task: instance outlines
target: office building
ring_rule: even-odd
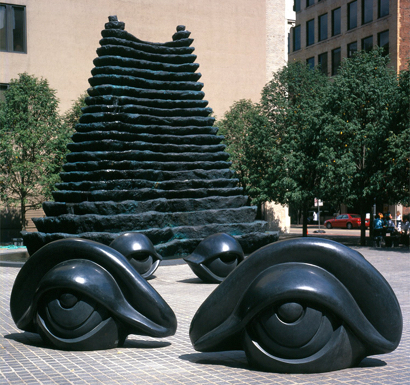
[[[312,66],[320,65],[322,71],[331,76],[336,74],[339,66],[343,58],[349,57],[359,50],[369,50],[376,46],[383,47],[386,54],[390,54],[391,64],[397,71],[404,69],[410,56],[410,0],[295,0],[296,21],[290,35],[289,48],[289,60],[300,60],[305,61]]]

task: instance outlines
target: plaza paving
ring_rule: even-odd
[[[261,372],[250,368],[243,352],[204,353],[196,352],[192,347],[188,335],[190,322],[197,309],[217,285],[205,284],[197,278],[187,265],[181,262],[167,261],[155,272],[155,278],[149,281],[174,310],[178,320],[178,327],[176,335],[168,338],[158,339],[135,335],[129,336],[123,347],[109,350],[85,352],[69,352],[53,350],[43,345],[38,335],[20,331],[10,317],[9,302],[11,289],[19,268],[3,264],[0,268],[0,384],[140,384],[278,384],[282,385],[307,384],[317,385],[338,384],[410,384],[410,254],[408,248],[378,249],[367,247],[354,247],[383,274],[397,295],[403,313],[404,327],[401,343],[395,351],[389,354],[368,357],[357,367],[323,374],[281,374]]]

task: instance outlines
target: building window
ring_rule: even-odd
[[[306,7],[308,7],[314,4],[314,0],[306,0]]]
[[[5,101],[5,91],[7,90],[8,86],[8,84],[2,83],[0,83],[0,101]]]
[[[378,17],[380,18],[389,15],[389,0],[378,0]]]
[[[389,31],[388,30],[378,33],[378,46],[382,48],[383,48],[383,55],[385,55],[385,56],[389,54]]]
[[[26,53],[26,26],[25,7],[5,4],[0,4],[0,51],[19,52]]]
[[[347,54],[348,58],[351,58],[357,51],[357,41],[356,41],[347,45]]]
[[[357,1],[354,1],[348,4],[348,30],[350,30],[357,27]]]
[[[327,52],[326,52],[319,55],[318,56],[318,63],[320,68],[323,73],[327,75],[328,73],[328,67]]]
[[[340,47],[333,50],[332,51],[332,76],[336,75],[340,66],[341,62],[341,49]]]
[[[338,8],[333,10],[332,13],[332,37],[341,33],[341,9],[340,7]]]
[[[373,46],[373,36],[369,36],[363,39],[362,40],[362,50],[366,51],[367,52],[371,50],[372,50]]]
[[[362,24],[365,24],[370,22],[373,21],[373,0],[362,0]]]
[[[301,30],[300,25],[293,27],[293,51],[296,51],[301,49]]]
[[[306,26],[306,46],[308,46],[314,44],[315,40],[314,39],[314,19],[307,21]]]
[[[310,69],[313,69],[315,64],[314,59],[314,57],[310,57],[312,58],[308,58],[306,61],[306,62]]]
[[[299,12],[301,9],[301,0],[295,0],[294,3],[294,10],[295,12]]]
[[[328,29],[327,14],[322,14],[324,15],[319,16],[319,39],[317,40],[321,41],[327,39],[328,35],[327,34]]]

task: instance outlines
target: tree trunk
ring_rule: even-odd
[[[24,201],[24,198],[21,198],[20,202],[21,220],[21,227],[22,231],[25,231],[26,229],[26,209]]]
[[[372,240],[374,236],[373,231],[374,231],[373,226],[374,221],[375,217],[374,219],[373,209],[371,210],[370,211],[370,217],[369,232],[369,236],[371,240]]]
[[[309,208],[307,204],[303,204],[303,231],[302,235],[303,237],[307,237],[308,232],[307,229],[308,210]]]
[[[360,242],[361,247],[362,246],[366,246],[366,229],[365,224],[366,212],[366,208],[362,201],[360,205],[361,227]]]

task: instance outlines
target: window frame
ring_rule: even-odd
[[[295,12],[299,12],[301,9],[301,0],[294,0],[294,4],[293,8]]]
[[[24,5],[5,3],[0,2],[0,6],[6,7],[5,8],[5,49],[0,48],[0,52],[18,53],[25,54],[27,53],[27,13],[26,6]],[[13,18],[14,14],[13,10],[17,8],[23,10],[23,19],[22,24],[23,24],[21,33],[22,35],[22,44],[23,46],[21,50],[14,50],[14,33],[13,24],[15,24]]]
[[[358,24],[357,20],[358,18],[357,0],[355,0],[347,4],[347,29],[350,30],[357,28]],[[353,17],[352,14],[353,6],[355,6],[354,12],[355,14]],[[352,21],[354,18],[354,25],[352,25]]]
[[[373,1],[375,0],[362,0],[362,25],[364,25],[372,22],[373,20]],[[368,15],[372,15],[368,18],[366,16]]]
[[[373,37],[373,35],[370,35],[364,38],[362,38],[361,43],[361,50],[364,51],[368,52],[372,50],[374,46]],[[372,43],[371,48],[367,49],[365,49],[364,44],[365,46],[365,41],[369,39],[371,39]]]
[[[306,8],[311,6],[314,5],[315,1],[313,0],[306,0]]]
[[[314,19],[311,19],[306,22],[306,46],[309,46],[314,44],[315,42],[315,32]],[[310,30],[309,28],[309,23],[313,23]],[[309,40],[310,36],[312,38],[312,42],[309,42],[310,38]],[[312,36],[311,34],[312,32]]]
[[[378,47],[380,47],[384,49],[383,51],[383,55],[386,56],[389,54],[389,45],[390,41],[389,36],[389,29],[382,31],[377,34],[377,43]],[[383,47],[380,43],[381,43],[380,39],[382,34],[386,33],[387,31],[387,45],[386,43]],[[387,46],[387,51],[385,48],[386,44]]]
[[[388,0],[378,0],[378,18],[381,18],[389,15],[390,1]],[[387,13],[384,13],[382,14],[381,10],[385,8],[382,6],[386,6],[387,4]]]
[[[4,95],[5,91],[9,88],[9,84],[7,83],[0,83],[0,101],[5,101],[5,97]]]
[[[306,63],[309,67],[310,69],[314,69],[315,65],[315,57],[313,56],[314,57],[310,57],[306,59]],[[310,62],[313,61],[313,63]]]
[[[331,51],[331,61],[332,59],[331,68],[331,72],[332,76],[333,76],[337,75],[339,67],[340,67],[342,58],[341,55],[341,47],[337,47]],[[338,63],[336,66],[335,63],[335,53],[338,53],[339,55],[338,59]]]
[[[333,9],[331,13],[332,23],[332,36],[336,36],[341,34],[341,29],[342,31],[341,24],[341,7],[339,7],[334,9]],[[339,12],[338,19],[338,28],[339,26],[338,32],[335,32],[335,11],[337,11]]]
[[[328,39],[328,13],[324,13],[324,14],[318,16],[318,41],[323,41]],[[325,32],[324,33],[325,36],[323,37],[321,32]],[[326,24],[324,27],[324,22],[323,24],[324,19]]]
[[[357,53],[358,51],[357,41],[353,41],[355,42],[352,42],[348,44],[347,45],[347,57],[350,58],[355,54],[353,53]],[[354,51],[349,48],[354,44],[356,45],[356,50],[354,50]],[[353,52],[352,54],[350,53]]]
[[[318,56],[318,66],[319,66],[321,71],[326,75],[328,75],[328,53],[327,51],[320,54]],[[325,63],[325,67],[322,67],[322,62],[321,58],[326,58]]]
[[[300,50],[301,48],[301,26],[300,24],[293,27],[292,40],[292,52],[295,52]],[[296,31],[298,31],[298,40],[297,41],[296,39]],[[296,46],[296,42],[298,41],[299,43],[298,49]]]

